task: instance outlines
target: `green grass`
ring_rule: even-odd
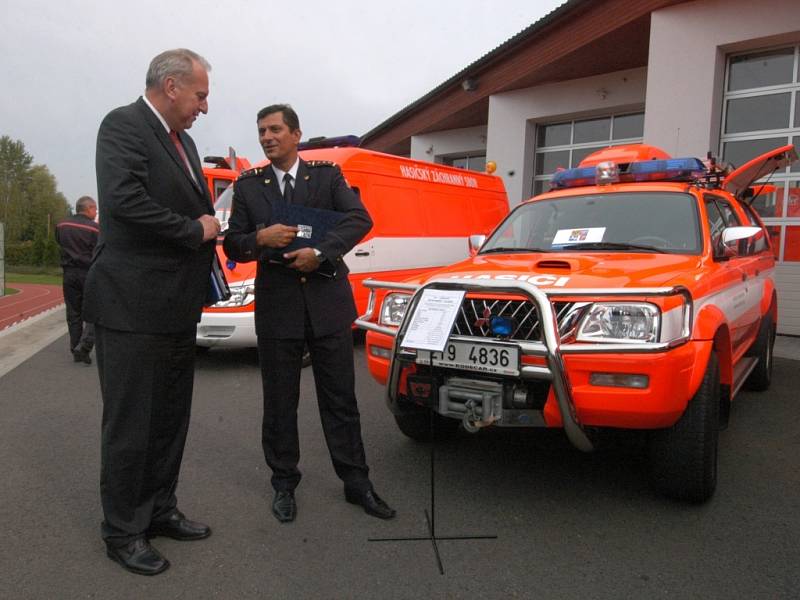
[[[60,269],[47,268],[43,268],[36,272],[28,272],[28,268],[23,272],[6,272],[5,277],[6,284],[20,283],[41,284],[62,285],[62,273]]]
[[[4,290],[4,296],[6,296],[18,293],[18,291],[17,289],[5,287]]]

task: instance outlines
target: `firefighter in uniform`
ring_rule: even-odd
[[[295,520],[296,511],[294,491],[300,480],[297,411],[304,344],[308,344],[323,430],[336,474],[343,481],[346,501],[361,506],[367,514],[388,520],[396,513],[376,494],[369,479],[354,388],[352,324],[357,314],[343,256],[371,230],[372,222],[361,201],[345,181],[338,166],[326,161],[304,161],[297,156],[301,133],[296,113],[289,105],[273,105],[259,111],[257,121],[260,142],[271,165],[244,173],[235,184],[233,206],[223,247],[228,257],[237,262],[259,261],[255,285],[255,321],[262,376],[264,410],[262,428],[262,444],[267,464],[272,468],[273,514],[281,523]],[[296,237],[299,227],[273,222],[274,209],[287,203],[336,211],[344,215],[314,248],[306,247],[282,254],[285,265],[264,259],[268,252],[286,247]]]
[[[61,221],[56,227],[56,238],[61,250],[61,264],[63,271],[63,293],[65,302],[70,346],[75,362],[92,363],[90,354],[94,344],[94,331],[93,324],[84,322],[82,309],[85,283],[94,250],[98,239],[99,229],[95,219],[97,212],[97,204],[90,196],[83,196],[76,201],[76,214]]]

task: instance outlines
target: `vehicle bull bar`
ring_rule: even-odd
[[[522,295],[536,306],[542,335],[542,341],[530,341],[512,340],[519,347],[522,355],[543,357],[548,366],[520,365],[520,378],[527,380],[550,380],[561,415],[565,431],[573,446],[589,453],[594,447],[578,417],[568,376],[563,359],[563,354],[609,352],[662,352],[689,340],[692,324],[692,300],[689,291],[682,286],[666,287],[613,289],[587,288],[576,289],[540,288],[526,281],[512,280],[477,280],[465,278],[436,278],[422,285],[366,279],[362,284],[371,290],[365,314],[356,319],[355,324],[360,328],[385,334],[394,338],[390,361],[387,400],[393,405],[397,399],[393,397],[400,371],[398,357],[410,360],[415,359],[415,355],[402,349],[402,344],[412,315],[425,289],[455,290],[484,293],[489,290],[505,294]],[[637,298],[682,295],[687,308],[680,338],[669,342],[657,343],[574,343],[562,347],[558,324],[550,301],[551,297],[618,297],[633,296]],[[378,289],[414,292],[399,328],[388,327],[372,322]],[[450,339],[487,342],[485,338],[466,336],[450,336]]]

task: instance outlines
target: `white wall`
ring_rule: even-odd
[[[511,206],[531,196],[534,152],[534,142],[533,135],[536,122],[567,119],[595,114],[606,114],[633,109],[640,109],[644,106],[646,83],[646,69],[640,68],[498,94],[490,97],[487,146],[487,159],[497,162],[497,174],[503,177]]]
[[[486,142],[487,126],[482,126],[464,128],[412,136],[410,156],[412,159],[433,162],[438,162],[435,158],[455,154],[482,153],[486,148]]]
[[[796,0],[771,0],[764,2],[749,0],[700,0],[652,12],[650,41],[644,139],[646,143],[661,147],[673,156],[704,156],[709,149],[718,155],[725,59],[729,52],[760,48],[800,40],[800,2]]]

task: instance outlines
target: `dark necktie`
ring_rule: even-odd
[[[181,142],[176,131],[170,129],[169,135],[175,146],[177,151],[188,174],[194,179],[194,178],[190,169],[188,158]]]
[[[288,172],[284,176],[284,184],[283,195],[284,201],[288,203],[292,203],[293,199],[293,194],[292,177]]]

